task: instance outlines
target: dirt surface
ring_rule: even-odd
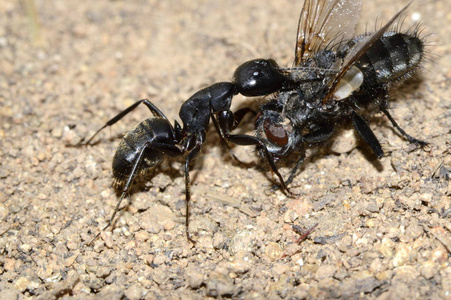
[[[272,57],[285,67],[291,65],[301,0],[226,1],[222,0],[188,1],[36,1],[37,23],[28,7],[12,1],[0,2],[0,250],[0,299],[55,298],[112,299],[200,299],[206,297],[249,299],[377,298],[451,299],[451,191],[450,174],[451,14],[448,1],[417,0],[409,9],[403,28],[409,28],[420,13],[428,42],[428,55],[420,79],[411,80],[393,93],[392,113],[401,126],[413,135],[432,143],[426,150],[418,149],[401,138],[383,115],[376,115],[371,125],[388,155],[378,162],[348,131],[336,137],[334,145],[312,156],[292,183],[292,191],[299,194],[294,200],[271,188],[274,177],[252,147],[236,147],[233,152],[251,165],[244,166],[232,160],[211,127],[204,149],[192,169],[191,233],[197,242],[195,247],[186,239],[184,216],[184,183],[181,160],[172,160],[136,186],[118,214],[112,230],[105,231],[91,246],[87,244],[106,224],[116,205],[118,193],[112,185],[111,160],[122,135],[150,115],[145,107],[139,108],[111,129],[100,134],[95,145],[80,148],[68,147],[91,135],[109,119],[138,99],[148,98],[173,120],[184,100],[200,89],[215,82],[230,80],[235,68],[244,61],[259,57]],[[409,1],[378,0],[364,3],[360,32],[390,18]],[[317,223],[317,227],[304,242],[296,243],[299,233],[292,230],[292,224],[304,230]],[[265,101],[237,96],[234,100],[234,108]],[[282,167],[281,171],[286,177],[290,168]]]

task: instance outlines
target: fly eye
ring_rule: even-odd
[[[264,131],[268,140],[272,143],[278,146],[282,147],[287,145],[288,143],[288,136],[286,131],[282,125],[278,124],[271,123],[269,119],[266,119],[264,123]]]

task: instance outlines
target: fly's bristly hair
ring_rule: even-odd
[[[424,33],[425,28],[421,21],[415,22],[409,28],[405,29],[405,24],[408,14],[405,10],[400,16],[397,22],[396,22],[385,32],[384,36],[389,36],[397,34],[401,34],[415,38],[419,40],[422,46],[421,53],[420,63],[400,77],[392,80],[392,82],[388,83],[387,86],[390,87],[403,82],[413,76],[417,76],[421,73],[426,70],[424,66],[425,62],[434,62],[434,57],[429,48],[434,45],[429,41],[432,34],[428,34]],[[379,28],[383,26],[381,22],[379,25],[377,19],[374,26],[374,31],[378,30]],[[364,33],[359,36],[367,36],[372,34],[372,32],[366,29]]]
[[[306,148],[328,140],[333,137],[335,131],[346,124],[352,123],[360,136],[370,147],[378,158],[384,155],[381,145],[364,118],[382,111],[407,140],[420,145],[426,145],[421,141],[413,138],[403,131],[387,110],[390,88],[414,75],[422,68],[427,50],[426,35],[422,34],[423,28],[419,22],[406,30],[402,29],[410,3],[397,13],[385,24],[376,26],[373,32],[365,32],[359,35],[354,34],[362,1],[340,0],[306,0],[300,14],[295,51],[294,65],[290,68],[280,68],[281,72],[288,73],[286,82],[282,88],[275,93],[271,99],[260,107],[260,112],[255,124],[257,136],[262,139],[272,155],[277,159],[288,157],[291,153],[300,152],[299,161],[303,160]],[[298,162],[291,172],[288,182],[293,178],[300,163]]]

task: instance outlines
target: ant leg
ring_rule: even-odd
[[[241,164],[245,165],[249,165],[247,163],[243,162],[233,153],[227,140],[225,136],[218,123],[219,122],[217,118],[214,114],[211,114],[211,118],[215,127],[216,130],[219,134],[222,140],[226,146],[228,150],[231,157],[235,160]],[[251,112],[251,113],[255,114],[255,112],[249,108],[246,107],[239,110],[233,114],[233,119],[232,129],[227,129],[230,131],[235,129],[246,115]]]
[[[181,150],[177,147],[175,145],[159,143],[146,143],[139,153],[138,157],[137,157],[129,176],[125,184],[122,192],[120,198],[117,203],[113,213],[109,220],[107,225],[88,243],[88,245],[92,244],[100,235],[104,231],[111,226],[114,219],[119,209],[121,203],[128,193],[136,177],[139,172],[141,163],[143,159],[146,150],[151,149],[161,152],[169,156],[174,157],[181,156],[182,154]]]
[[[190,179],[189,170],[189,165],[192,160],[198,155],[204,142],[204,137],[200,136],[198,136],[195,142],[196,143],[193,149],[189,151],[188,155],[186,156],[185,163],[185,197],[186,201],[185,222],[187,239],[192,243],[195,244],[196,242],[192,239],[190,234],[189,231],[189,203],[191,199]]]
[[[271,168],[271,169],[276,175],[278,177],[283,190],[285,192],[290,196],[293,196],[292,192],[288,188],[282,176],[279,172],[275,163],[274,159],[272,155],[268,150],[265,145],[261,140],[256,137],[248,135],[243,135],[227,135],[226,138],[233,143],[239,145],[248,146],[253,145],[261,147],[264,152],[265,157]]]
[[[255,117],[256,113],[256,112],[250,108],[249,107],[245,107],[245,108],[240,109],[233,113],[234,120],[233,125],[231,129],[232,130],[236,129],[241,122],[244,117],[249,113],[252,113]]]
[[[272,170],[276,175],[279,179],[281,185],[284,192],[291,196],[292,194],[287,187],[284,180],[282,176],[279,172],[276,165],[273,157],[263,142],[258,138],[253,136],[242,134],[230,134],[231,130],[231,124],[233,124],[234,116],[231,111],[224,111],[220,114],[218,114],[218,123],[224,136],[225,140],[226,140],[238,145],[249,146],[253,145],[261,147],[270,166]]]
[[[249,113],[256,115],[256,112],[249,108],[250,107],[246,107],[241,109],[240,109],[234,113],[233,114],[232,112],[233,116],[232,124],[228,124],[228,132],[232,131],[237,128],[245,116]],[[218,123],[219,122],[217,118],[216,118],[214,114],[211,114],[211,117],[214,122],[215,127],[217,131],[221,136],[224,140],[224,134]],[[222,113],[226,112],[227,116],[227,120],[231,120],[232,118],[228,116],[231,112],[229,111],[222,111]]]
[[[145,149],[146,151],[147,146],[141,150],[134,164],[131,172],[125,185],[120,198],[117,203],[113,213],[108,222],[106,226],[87,244],[90,245],[99,237],[101,233],[111,226],[114,219],[119,209],[121,203],[125,197],[128,193],[135,178],[137,174],[144,155]]]
[[[388,118],[391,122],[394,127],[400,132],[402,136],[406,138],[410,143],[413,143],[418,145],[422,147],[424,147],[428,145],[428,143],[417,139],[411,136],[404,131],[397,123],[391,115],[385,106],[381,105],[381,110]]]
[[[166,120],[167,120],[167,117],[152,103],[148,100],[147,99],[143,99],[136,102],[127,108],[111,119],[103,126],[98,130],[94,133],[94,134],[88,141],[84,143],[84,137],[77,145],[77,146],[86,145],[90,144],[90,143],[98,133],[107,127],[114,125],[114,124],[120,120],[129,113],[135,109],[138,105],[142,103],[146,105],[155,117],[160,117]]]
[[[353,111],[352,114],[352,121],[355,128],[359,134],[363,139],[370,147],[373,151],[376,156],[380,159],[384,156],[384,153],[380,144],[377,138],[369,126],[363,118]]]

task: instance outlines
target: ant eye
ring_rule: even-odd
[[[288,143],[288,136],[286,131],[282,125],[278,124],[271,123],[270,119],[266,119],[264,123],[264,129],[267,139],[272,143],[278,146],[282,147],[287,145]]]

